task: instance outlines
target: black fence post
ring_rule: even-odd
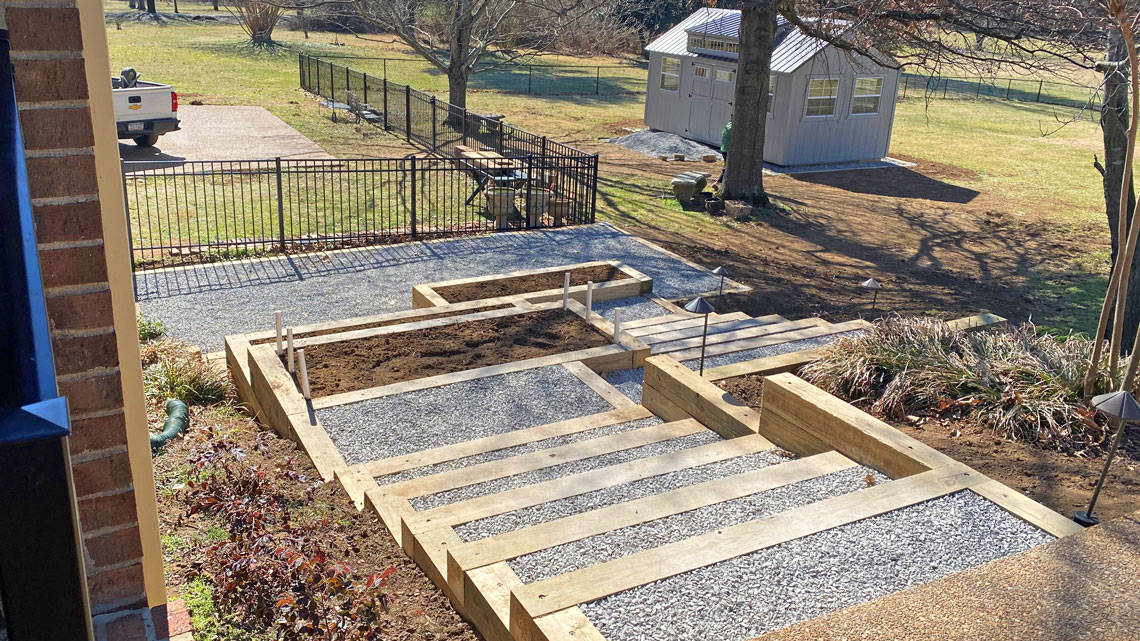
[[[299,85],[302,89],[306,88],[305,84],[304,69],[304,57],[305,57],[303,53],[298,53],[298,65],[299,81]]]
[[[348,98],[347,94],[351,91],[351,84],[350,69],[346,64],[345,69],[345,102],[348,103]]]
[[[330,60],[329,65],[329,73],[330,95],[328,96],[329,100],[334,102],[336,101],[335,84],[335,80],[334,65]]]
[[[363,87],[363,98],[362,102],[367,105],[369,104],[368,97],[368,73],[362,73]]]
[[[277,189],[277,206],[280,247],[282,252],[286,252],[286,241],[284,215],[282,177],[282,166],[280,157],[275,157],[276,191]]]
[[[497,120],[498,138],[497,152],[501,154],[503,153],[503,124],[502,120]]]
[[[405,85],[405,115],[406,135],[406,139],[410,144],[411,134],[411,91],[410,86]]]
[[[525,224],[527,228],[531,227],[532,210],[534,205],[532,193],[533,177],[534,177],[533,158],[533,154],[527,154],[527,160],[526,183],[525,208],[525,215],[526,219]]]
[[[588,221],[591,225],[595,222],[597,203],[598,179],[599,156],[596,152],[592,157],[592,177],[590,182],[591,196],[590,212]]]
[[[388,78],[387,67],[387,63],[388,61],[386,57],[383,61],[383,74],[385,82],[387,83]]]
[[[417,235],[417,216],[416,212],[417,202],[417,188],[416,165],[416,157],[412,156],[408,159],[411,167],[411,182],[410,211],[410,216],[411,234],[414,239]]]
[[[1040,102],[1041,101],[1041,97],[1043,86],[1043,80],[1039,80],[1039,87],[1036,98],[1036,102]]]
[[[465,147],[467,145],[468,131],[468,123],[469,113],[467,109],[463,107],[461,114],[463,119],[461,133],[462,131],[462,143]]]
[[[383,125],[385,131],[389,131],[388,110],[389,112],[388,93],[388,82],[386,78],[383,81]]]
[[[430,100],[431,110],[432,108],[431,129],[431,147],[433,152],[438,151],[439,145],[437,138],[438,136],[437,126],[438,120],[437,98],[433,95]]]
[[[595,95],[600,95],[600,71],[601,67],[599,65],[596,69],[596,86]]]
[[[527,65],[528,71],[528,89],[527,93],[529,96],[532,92],[532,84],[533,68],[531,65]]]
[[[322,96],[321,92],[320,77],[320,66],[318,61],[316,72],[316,95]]]
[[[1005,98],[1008,101],[1010,97],[1010,92],[1012,83],[1012,79],[1009,79],[1007,83],[1007,90]]]

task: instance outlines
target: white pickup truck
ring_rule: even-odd
[[[178,96],[170,85],[139,80],[139,76],[132,68],[126,68],[120,76],[112,78],[114,112],[119,139],[132,139],[138,145],[144,147],[154,146],[160,135],[179,129],[179,121],[177,117],[178,103]]]

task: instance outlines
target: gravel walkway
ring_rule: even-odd
[[[377,478],[377,482],[382,485],[396,483],[425,476],[437,474],[521,455],[528,453],[557,447],[577,442],[611,435],[642,428],[662,423],[660,418],[650,418],[616,424],[520,445],[478,454],[433,465],[416,468]]]
[[[418,242],[323,254],[309,254],[254,261],[219,263],[190,268],[136,273],[137,298],[144,313],[165,322],[171,335],[211,351],[222,349],[224,335],[271,329],[273,310],[283,310],[286,324],[296,325],[410,309],[412,284],[607,259],[619,259],[654,279],[654,294],[670,300],[717,288],[720,280],[707,271],[695,269],[659,250],[650,248],[611,226],[602,224],[518,233],[503,233],[433,242]]]
[[[611,410],[612,406],[583,382],[560,365],[556,365],[484,378],[318,410],[317,417],[349,465],[395,456]]]
[[[860,331],[852,331],[814,338],[805,339],[723,354],[705,358],[705,369],[730,364],[803,350],[814,349],[824,346],[837,339],[857,335]],[[700,363],[699,358],[681,362],[691,369],[698,370]]]
[[[620,370],[608,373],[603,376],[610,384],[636,403],[641,404],[642,393],[644,378],[644,368],[634,368],[632,369]]]
[[[972,492],[966,491],[827,531],[639,587],[581,606],[584,613],[609,641],[638,641],[649,639],[738,641],[935,579],[1035,547],[1053,539]]]
[[[645,296],[632,297],[601,302],[593,303],[593,311],[601,315],[608,321],[613,322],[615,308],[620,310],[620,316],[623,323],[629,321],[662,316],[671,314],[670,310],[665,309]]]
[[[695,433],[630,449],[622,450],[511,476],[415,498],[411,502],[415,510],[425,510],[552,480],[627,462],[690,449],[722,440],[718,433],[706,429]]]
[[[825,499],[868,488],[868,474],[876,484],[889,483],[889,479],[870,468],[860,466],[854,468],[685,512],[550,548],[511,560],[509,564],[524,583],[529,583],[698,535],[714,530],[757,519]]]
[[[568,516],[708,481],[735,475],[787,461],[773,449],[668,473],[565,498],[474,521],[459,526],[454,529],[464,541],[473,541]]]

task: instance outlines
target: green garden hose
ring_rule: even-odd
[[[185,431],[189,423],[188,407],[184,402],[171,398],[166,401],[165,410],[168,417],[164,423],[163,430],[159,433],[150,435],[150,442],[152,450],[159,449]]]

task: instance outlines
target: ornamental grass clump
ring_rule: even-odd
[[[805,367],[801,375],[819,387],[857,403],[870,405],[870,410],[900,419],[910,413],[924,413],[953,418],[972,418],[1008,438],[1044,444],[1067,450],[1102,440],[1104,432],[1092,410],[1082,400],[1082,384],[1092,350],[1092,341],[1075,335],[1059,336],[1039,331],[1030,323],[975,332],[954,330],[940,320],[895,317],[880,321],[857,337],[838,340],[826,348],[821,358]]]

